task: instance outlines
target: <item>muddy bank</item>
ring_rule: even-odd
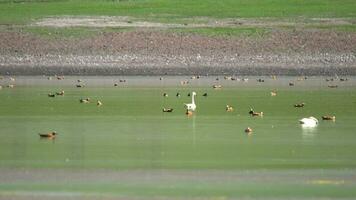
[[[0,32],[0,74],[21,75],[52,75],[57,74],[72,75],[176,75],[209,74],[213,75],[224,74],[259,75],[332,75],[336,74],[345,75],[356,75],[356,34],[327,31],[274,31],[265,36],[211,37],[193,34],[187,34],[147,30],[136,30],[125,32],[105,32],[85,38],[45,37],[29,33],[5,31]]]

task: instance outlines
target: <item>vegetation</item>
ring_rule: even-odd
[[[131,16],[154,20],[157,18],[162,19],[170,20],[194,17],[229,18],[274,18],[325,17],[329,18],[338,17],[356,17],[356,2],[352,0],[343,0],[339,1],[329,0],[263,0],[224,0],[220,1],[212,0],[172,0],[168,1],[164,0],[132,0],[128,1],[84,0],[54,1],[38,1],[34,0],[28,1],[6,1],[0,3],[0,24],[25,23],[29,21],[43,17],[63,15],[99,15],[122,16]]]

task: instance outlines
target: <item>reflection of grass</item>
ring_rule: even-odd
[[[262,28],[249,27],[243,28],[233,28],[224,27],[220,27],[216,28],[190,28],[170,29],[171,30],[175,32],[199,34],[209,36],[263,36],[267,34],[268,34],[268,29]]]

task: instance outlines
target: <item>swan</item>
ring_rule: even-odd
[[[317,126],[318,122],[318,120],[314,117],[310,116],[312,117],[304,118],[303,118],[299,120],[300,124],[301,124],[306,127],[313,127]]]
[[[192,103],[186,104],[185,103],[185,108],[190,111],[195,111],[196,107],[196,106],[194,99],[195,95],[196,97],[196,93],[194,92],[192,92]]]

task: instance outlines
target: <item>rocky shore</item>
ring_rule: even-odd
[[[263,36],[213,37],[194,34],[187,34],[147,30],[141,30],[122,32],[105,32],[93,36],[81,38],[45,37],[29,33],[22,32],[4,31],[0,32],[0,74],[23,75],[52,75],[57,74],[72,75],[170,75],[215,74],[268,75],[274,74],[279,75],[356,75],[356,34],[352,32],[314,31],[275,31]]]

